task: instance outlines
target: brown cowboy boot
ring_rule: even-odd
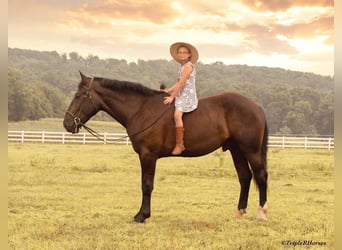
[[[184,138],[184,127],[175,127],[176,145],[172,152],[172,155],[178,155],[182,153],[185,150],[183,138]]]

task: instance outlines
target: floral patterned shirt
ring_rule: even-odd
[[[195,82],[196,71],[192,63],[189,61],[181,67],[178,73],[178,80],[181,78],[184,68],[185,65],[190,64],[193,68],[193,69],[182,89],[179,92],[175,98],[175,107],[179,110],[183,112],[190,112],[196,109],[198,105],[198,101]]]

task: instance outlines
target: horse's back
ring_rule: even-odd
[[[202,117],[213,122],[217,121],[217,119],[224,119],[231,122],[240,122],[244,121],[249,122],[264,122],[264,115],[263,111],[260,106],[251,99],[250,98],[235,92],[226,92],[224,93],[200,99],[199,102],[198,109],[184,116],[185,120],[196,120],[200,117]]]
[[[251,126],[252,124],[256,125],[259,123],[264,124],[265,120],[264,112],[260,106],[254,101],[250,98],[241,94],[233,92],[222,93],[222,96],[218,96],[219,99],[222,99],[225,111],[229,117],[229,120],[232,122],[233,119],[239,120],[241,122],[246,123]]]

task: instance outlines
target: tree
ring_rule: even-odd
[[[30,120],[36,120],[45,117],[52,117],[61,116],[65,111],[67,105],[66,104],[64,95],[57,89],[48,84],[41,82],[30,84],[25,83],[22,79],[20,73],[12,69],[9,69],[8,74],[8,121],[17,121],[29,119]]]
[[[324,135],[333,135],[334,133],[334,108],[332,104],[333,102],[333,97],[332,93],[330,94],[322,94],[320,102],[319,102],[317,110],[313,112],[313,119],[315,122],[315,126],[317,129],[319,134]]]
[[[29,107],[28,92],[28,88],[19,77],[19,73],[13,69],[9,69],[8,72],[8,120],[12,121],[16,121],[25,120],[27,117]]]
[[[81,57],[82,58],[77,52],[70,52],[69,54],[70,60],[77,62],[81,61]]]

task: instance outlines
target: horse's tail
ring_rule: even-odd
[[[267,122],[265,119],[265,124],[263,137],[261,150],[261,154],[262,160],[264,161],[264,165],[266,169],[267,167],[267,157],[268,141],[268,129]]]
[[[267,181],[267,175],[268,177],[267,168],[267,158],[268,140],[268,127],[266,119],[265,120],[263,135],[262,142],[260,152],[260,157],[263,164],[262,163],[261,175],[260,175],[263,185],[265,185],[266,189],[268,188]],[[260,183],[258,183],[258,181],[255,175],[253,173],[253,177],[254,183],[255,183],[258,190],[260,191]]]

